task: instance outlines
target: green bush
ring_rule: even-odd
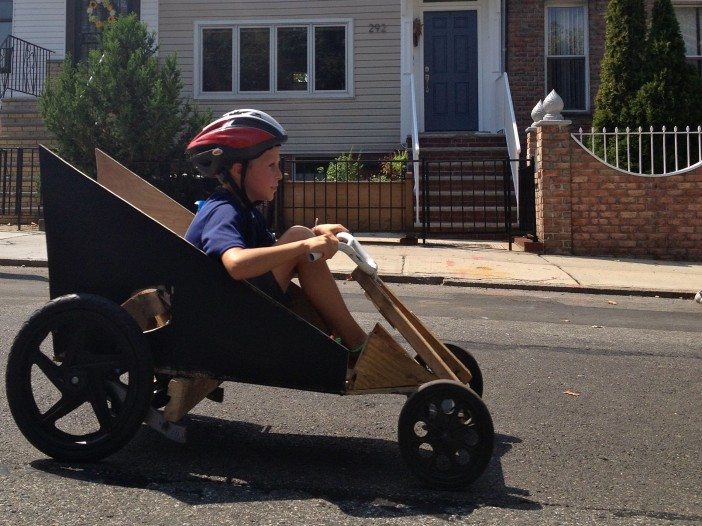
[[[407,150],[398,150],[387,156],[381,164],[381,174],[376,180],[385,181],[402,180],[405,174],[408,158],[408,154]]]
[[[647,37],[649,74],[638,90],[632,104],[633,112],[640,117],[639,125],[656,127],[657,131],[662,126],[666,126],[671,130],[673,126],[698,125],[702,122],[702,83],[695,70],[686,60],[685,45],[673,7],[670,0],[655,0],[653,5],[651,26]]]
[[[201,127],[212,119],[211,113],[199,113],[190,102],[181,98],[182,85],[181,76],[174,55],[162,57],[162,63],[157,59],[154,35],[148,33],[146,26],[132,14],[107,23],[101,37],[101,49],[91,51],[87,59],[75,65],[68,56],[58,77],[49,81],[39,100],[40,111],[47,127],[57,139],[59,153],[88,173],[94,174],[94,149],[99,148],[130,168],[141,166],[139,174],[148,180],[165,177],[164,170],[170,171],[174,163],[182,163],[186,143]]]
[[[646,42],[644,36],[646,32],[646,14],[643,0],[609,0],[605,16],[606,27],[605,34],[605,50],[600,69],[600,85],[595,101],[595,111],[593,117],[593,126],[600,129],[604,126],[611,130],[615,127],[638,126],[640,122],[639,116],[632,112],[631,103],[637,92],[646,79],[645,63],[647,59]]]
[[[324,180],[328,182],[342,182],[359,181],[363,165],[360,161],[360,155],[354,155],[352,150],[347,153],[342,153],[331,161],[327,167],[320,166],[317,169],[318,174],[322,175]]]

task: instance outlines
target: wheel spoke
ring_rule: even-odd
[[[59,401],[43,414],[41,415],[40,419],[42,424],[46,424],[55,425],[58,420],[69,414],[79,407],[85,402],[84,398],[75,393],[64,394]]]
[[[35,350],[36,358],[35,363],[44,374],[59,391],[63,393],[65,389],[64,381],[60,366],[55,363],[38,349]]]
[[[80,356],[83,354],[86,343],[87,335],[87,327],[83,324],[69,325],[61,331],[58,338],[55,336],[55,346],[58,342],[59,348],[59,354],[64,356],[64,362],[69,365],[75,364]]]
[[[92,407],[100,426],[100,431],[108,430],[114,425],[114,419],[107,405],[107,396],[108,396],[101,379],[96,379],[91,382],[89,389],[88,399]]]

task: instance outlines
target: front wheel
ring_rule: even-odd
[[[494,428],[488,409],[476,393],[458,382],[447,380],[437,380],[423,385],[406,402],[400,414],[398,426],[398,441],[403,458],[412,472],[430,486],[447,489],[468,486],[484,472],[491,458],[494,445]]]
[[[24,325],[15,339],[9,355],[6,373],[6,387],[8,403],[16,425],[33,446],[55,459],[69,461],[94,461],[114,453],[126,444],[138,430],[150,405],[153,389],[153,367],[152,358],[142,333],[135,320],[118,305],[102,297],[88,294],[72,294],[54,299],[36,312]]]

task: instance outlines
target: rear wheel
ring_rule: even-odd
[[[6,376],[6,390],[11,413],[21,432],[35,447],[53,458],[70,461],[98,460],[119,450],[133,437],[147,414],[153,391],[153,367],[152,358],[141,330],[132,317],[118,305],[102,297],[88,294],[70,294],[51,301],[32,315],[16,337],[9,355]]]

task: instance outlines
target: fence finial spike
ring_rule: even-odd
[[[662,131],[665,132],[666,132],[666,127],[664,124],[662,127]]]
[[[615,126],[615,130],[614,128],[615,133],[618,133],[619,132],[619,128]]]
[[[644,130],[643,129],[640,125],[638,128],[638,132],[640,133]]]
[[[626,127],[626,132],[629,133],[631,132],[629,131],[631,131],[629,126]]]
[[[650,128],[650,132],[653,132],[654,130],[654,126],[651,125]]]
[[[690,125],[686,126],[686,132],[689,132],[690,130],[690,126],[688,126]]]
[[[678,126],[674,126],[674,127],[673,131],[676,132],[678,132]]]

